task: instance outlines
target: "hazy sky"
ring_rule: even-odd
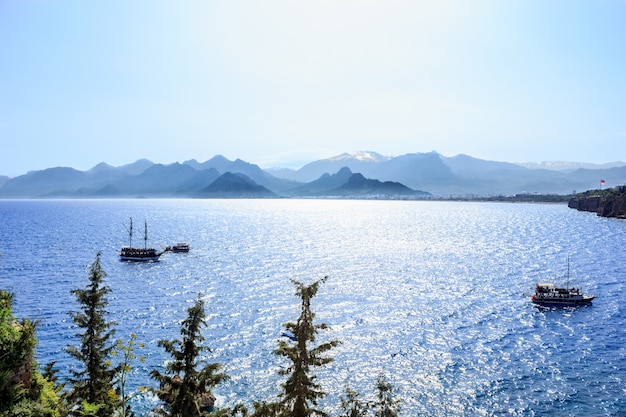
[[[449,157],[463,152],[478,158],[512,162],[554,160],[597,162],[626,160],[626,0],[367,1],[319,0],[214,1],[106,0],[0,0],[0,174],[14,176],[36,169],[68,165],[84,171],[103,161],[118,167],[144,157],[161,164],[196,158],[202,162],[217,154],[265,166],[299,167],[310,161],[365,149],[390,156],[435,150]]]

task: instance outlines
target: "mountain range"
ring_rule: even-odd
[[[463,196],[508,195],[525,193],[548,194],[570,194],[576,191],[598,188],[602,179],[606,185],[624,184],[626,180],[626,163],[614,163],[603,166],[583,167],[564,163],[554,164],[558,169],[545,169],[544,165],[530,164],[524,165],[478,159],[465,155],[446,157],[436,152],[407,154],[395,157],[386,157],[374,152],[358,152],[312,162],[297,170],[277,169],[262,170],[259,166],[239,159],[232,161],[220,155],[201,163],[195,160],[163,165],[143,159],[131,164],[115,167],[102,162],[86,172],[67,167],[59,167],[30,172],[14,178],[0,177],[0,198],[275,198],[279,197],[410,198],[428,198],[434,196]]]

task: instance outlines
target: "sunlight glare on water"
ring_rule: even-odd
[[[16,315],[40,319],[38,356],[41,364],[55,360],[65,376],[73,363],[62,348],[78,342],[68,312],[79,309],[69,290],[86,286],[89,266],[99,250],[112,292],[108,301],[111,319],[117,321],[117,337],[127,339],[133,331],[145,345],[146,362],[133,371],[131,386],[154,385],[148,375],[151,369],[163,367],[167,359],[157,340],[177,338],[187,309],[199,295],[206,301],[208,362],[220,362],[232,379],[216,388],[219,405],[275,399],[282,379],[275,373],[285,363],[273,353],[285,322],[296,320],[300,308],[291,279],[307,283],[329,275],[313,302],[317,322],[327,323],[331,329],[319,335],[317,342],[338,338],[343,344],[330,352],[336,361],[315,372],[328,395],[321,406],[333,415],[338,414],[339,400],[348,385],[372,400],[377,376],[384,373],[401,402],[402,415],[448,416],[617,415],[625,412],[626,351],[624,346],[624,269],[626,223],[572,210],[563,205],[436,202],[320,200],[137,200],[59,201],[1,201],[0,286],[16,293]],[[525,296],[538,281],[562,282],[570,256],[573,282],[597,296],[592,306],[574,309],[544,309],[533,306]],[[189,254],[166,253],[158,263],[138,264],[118,262],[118,248],[128,243],[125,225],[131,215],[138,223],[149,222],[149,243],[159,248],[182,240],[192,243]],[[132,403],[140,416],[157,404],[155,398],[139,394]]]

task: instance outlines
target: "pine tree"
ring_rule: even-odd
[[[288,375],[287,379],[282,385],[283,391],[279,396],[279,400],[277,404],[277,415],[288,417],[305,417],[313,415],[326,416],[324,412],[315,408],[318,404],[318,400],[326,396],[316,381],[316,376],[311,374],[313,367],[319,367],[329,363],[334,359],[323,354],[339,344],[339,341],[331,341],[312,348],[308,343],[314,343],[317,332],[328,328],[327,324],[313,324],[315,315],[311,310],[311,300],[317,293],[319,286],[328,278],[325,277],[308,286],[293,280],[291,281],[296,287],[296,295],[302,299],[300,315],[296,322],[288,322],[283,325],[293,336],[288,341],[284,340],[279,341],[279,347],[273,352],[278,355],[286,357],[291,363],[288,367],[279,371],[279,375]],[[265,405],[271,410],[273,405]]]
[[[221,368],[220,363],[207,364],[202,369],[197,370],[199,356],[202,351],[211,349],[200,345],[205,339],[201,333],[201,329],[206,326],[204,303],[199,296],[195,304],[188,309],[188,317],[182,323],[181,330],[182,340],[159,340],[159,346],[164,348],[174,360],[167,364],[165,376],[155,369],[151,373],[151,377],[159,382],[159,390],[152,389],[167,405],[166,409],[155,410],[162,415],[174,417],[193,417],[200,416],[203,412],[212,410],[214,398],[210,390],[227,378],[227,374],[217,373]]]
[[[111,366],[110,359],[111,353],[115,346],[112,340],[115,331],[113,327],[115,323],[106,320],[108,300],[106,295],[110,293],[110,288],[103,285],[106,274],[101,266],[100,259],[101,254],[99,252],[90,268],[89,282],[86,289],[71,290],[82,307],[82,311],[70,313],[75,325],[84,332],[79,334],[81,347],[69,346],[65,349],[70,355],[82,363],[82,370],[71,370],[72,377],[70,377],[71,390],[68,397],[71,404],[78,407],[74,410],[77,415],[84,414],[85,410],[83,404],[98,406],[95,411],[97,416],[108,417],[112,415],[116,407],[117,399],[114,387],[114,380],[117,370]]]
[[[385,378],[384,374],[380,374],[377,380],[376,386],[377,390],[377,400],[374,404],[375,413],[375,417],[397,417],[399,410],[399,401],[393,397],[393,387]]]
[[[365,417],[367,413],[367,409],[364,403],[360,401],[358,393],[346,386],[346,398],[341,398],[341,406],[343,413],[340,417]]]

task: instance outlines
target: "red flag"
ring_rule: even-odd
[[[605,180],[603,179],[601,179],[600,182],[601,184],[605,184]]]

